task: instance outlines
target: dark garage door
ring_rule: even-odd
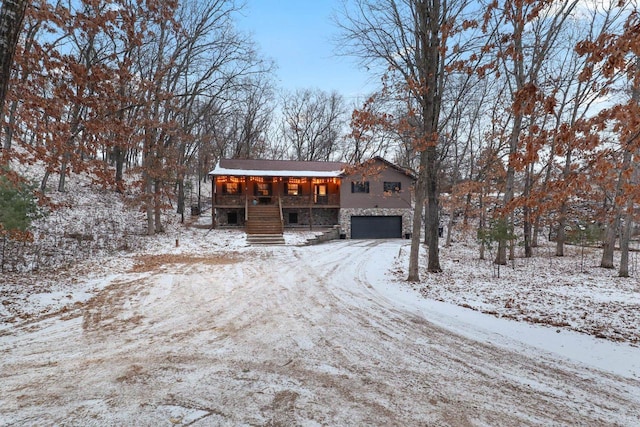
[[[351,239],[373,239],[396,238],[402,238],[402,216],[351,216]]]

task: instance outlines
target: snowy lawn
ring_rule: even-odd
[[[441,250],[441,262],[444,272],[440,274],[423,273],[421,285],[413,286],[426,298],[449,303],[499,317],[548,326],[558,330],[574,330],[607,340],[628,342],[636,346],[640,345],[640,271],[637,267],[638,251],[631,254],[632,264],[636,266],[633,278],[617,278],[617,270],[599,269],[601,251],[597,249],[566,246],[565,257],[554,257],[554,243],[547,243],[540,246],[532,258],[517,257],[498,270],[487,252],[487,260],[480,260],[478,245],[468,239]],[[397,266],[397,277],[402,280],[405,268],[404,260]]]

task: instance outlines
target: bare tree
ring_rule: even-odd
[[[462,12],[468,4],[464,1],[448,2],[437,0],[357,0],[344,7],[339,23],[344,35],[345,53],[359,57],[364,65],[373,69],[385,69],[386,90],[406,99],[407,111],[406,120],[396,121],[399,130],[405,135],[411,134],[411,144],[419,158],[412,240],[410,255],[408,281],[419,281],[418,259],[423,209],[426,199],[426,239],[428,243],[428,272],[441,272],[438,244],[439,209],[438,204],[438,149],[443,89],[445,85],[447,72],[457,68],[448,60],[463,50],[462,44],[452,42],[453,35],[471,27],[455,21],[462,18]]]
[[[303,161],[328,161],[333,159],[337,146],[343,135],[345,122],[344,98],[335,91],[330,93],[320,90],[303,89],[290,93],[285,93],[282,100],[282,110],[283,120],[281,128],[283,139],[288,143],[292,150],[291,157],[296,160]]]
[[[265,155],[269,149],[268,132],[273,120],[273,113],[275,106],[275,98],[273,85],[267,74],[261,74],[245,78],[238,87],[226,115],[226,130],[227,140],[230,145],[226,155],[233,158],[259,158]]]
[[[382,115],[384,110],[388,107],[383,99],[376,94],[370,96],[364,106],[358,105],[353,105],[350,125],[351,131],[345,138],[345,145],[343,149],[343,157],[347,163],[358,164],[376,156],[380,156],[386,158],[389,153],[393,153],[397,156],[395,160],[400,166],[411,167],[410,154],[405,158],[401,149],[401,143],[403,135],[392,132],[389,128],[378,123],[368,121],[368,117]],[[361,107],[364,111],[359,110]]]

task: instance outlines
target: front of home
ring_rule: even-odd
[[[212,178],[213,227],[244,227],[248,234],[280,234],[284,228],[297,228],[318,229],[339,226],[342,237],[359,238],[399,238],[410,234],[412,216],[411,199],[414,177],[408,172],[381,158],[377,157],[355,167],[339,162],[313,162],[258,160],[222,159],[210,174]]]

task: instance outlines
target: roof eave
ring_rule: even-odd
[[[269,176],[300,177],[336,178],[341,176],[343,172],[342,170],[334,171],[303,171],[281,170],[271,170],[229,169],[217,167],[207,174],[210,176],[256,176],[265,177]]]

